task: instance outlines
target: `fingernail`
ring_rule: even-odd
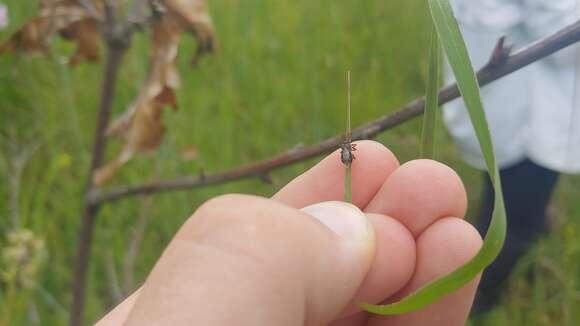
[[[335,233],[346,240],[355,241],[367,241],[371,239],[374,234],[372,227],[365,215],[356,206],[343,202],[334,201],[330,202],[324,202],[305,207],[302,210],[316,219],[326,226]]]

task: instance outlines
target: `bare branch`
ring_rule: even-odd
[[[130,294],[134,289],[134,285],[135,263],[139,255],[145,232],[149,223],[153,201],[153,196],[145,196],[141,206],[138,219],[131,236],[123,262],[122,274],[123,276],[122,287],[124,296]]]
[[[506,46],[505,43],[506,37],[502,36],[497,42],[495,46],[490,59],[487,66],[499,66],[505,63],[509,56],[512,50],[512,45]]]
[[[109,286],[109,291],[112,303],[117,303],[121,301],[125,298],[124,292],[120,284],[117,267],[115,261],[113,250],[114,250],[112,246],[106,248],[104,260],[106,278]]]
[[[89,172],[88,188],[87,193],[90,193],[94,186],[93,177],[96,170],[102,165],[106,146],[105,130],[109,122],[118,73],[119,69],[125,50],[114,47],[109,47],[108,52],[102,87],[101,102],[98,117],[97,127],[95,131],[92,162]],[[94,231],[94,227],[99,205],[85,200],[82,220],[77,243],[77,250],[74,273],[73,296],[70,325],[74,326],[78,326],[83,324],[82,318],[84,309],[84,305],[88,266],[91,245]]]
[[[261,177],[268,175],[271,171],[333,151],[341,144],[342,135],[338,135],[316,144],[285,152],[268,159],[229,170],[211,174],[201,174],[196,177],[180,177],[173,180],[160,181],[130,186],[123,186],[104,191],[96,189],[88,193],[87,200],[93,204],[98,204],[114,201],[129,196],[198,188],[255,177]],[[488,64],[477,73],[479,84],[483,86],[525,67],[575,43],[580,41],[580,21],[579,21],[515,53],[510,55],[510,47],[505,47],[503,38],[499,40],[495,50],[492,54]],[[352,140],[371,139],[385,131],[393,128],[423,113],[425,103],[424,98],[418,98],[394,112],[353,130]],[[457,85],[453,84],[442,89],[439,94],[440,104],[445,104],[460,96]]]
[[[103,28],[103,36],[107,42],[108,50],[101,90],[100,104],[95,132],[91,164],[88,177],[87,193],[90,193],[95,186],[93,180],[95,172],[103,163],[106,146],[106,140],[105,132],[110,120],[111,112],[120,65],[129,43],[119,31],[120,30],[117,18],[116,6],[113,0],[104,0],[105,18]],[[79,326],[83,324],[83,317],[90,251],[93,237],[96,218],[99,206],[85,200],[81,225],[78,235],[77,250],[74,269],[73,296],[71,311],[70,325]]]
[[[83,317],[85,302],[87,281],[91,247],[95,230],[95,224],[100,205],[99,203],[88,200],[95,189],[94,176],[97,170],[102,166],[107,143],[106,130],[109,123],[118,75],[121,63],[137,25],[141,26],[149,21],[145,18],[136,22],[119,22],[117,3],[113,0],[104,0],[104,19],[101,24],[103,37],[106,42],[108,51],[101,91],[100,104],[92,154],[92,160],[89,172],[89,179],[84,204],[81,226],[78,234],[77,249],[74,266],[73,297],[71,309],[71,317],[69,322],[71,326],[79,326],[83,324]],[[152,17],[159,14],[158,0],[135,0],[139,1],[147,1],[151,7]],[[84,5],[88,5],[88,1],[83,1]]]

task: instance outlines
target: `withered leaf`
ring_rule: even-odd
[[[198,47],[194,62],[202,55],[215,50],[217,46],[217,42],[212,23],[205,0],[164,0],[167,10],[165,14],[153,22],[152,29],[152,39],[150,65],[147,78],[143,85],[135,102],[117,119],[111,123],[106,133],[121,138],[124,142],[123,148],[117,157],[107,165],[98,170],[93,181],[97,185],[101,185],[113,176],[118,169],[139,153],[150,152],[158,148],[166,129],[162,119],[162,109],[167,106],[177,109],[177,100],[175,92],[180,86],[180,79],[176,64],[180,39],[183,32],[192,32],[197,39]]]
[[[165,14],[153,23],[152,34],[152,52],[148,76],[140,91],[136,101],[121,118],[113,122],[107,130],[108,134],[118,136],[124,140],[124,146],[119,155],[111,162],[97,171],[93,180],[96,185],[101,185],[113,176],[118,169],[139,153],[150,152],[158,148],[165,133],[166,128],[162,119],[162,109],[166,106],[178,107],[174,90],[180,86],[180,79],[175,65],[180,34],[179,26]]]
[[[77,42],[77,49],[68,62],[72,65],[78,64],[85,60],[91,62],[98,62],[100,57],[100,49],[99,45],[101,36],[99,32],[97,22],[93,19],[88,17],[72,23],[68,26],[60,31],[60,35],[64,38]]]
[[[169,13],[175,17],[179,22],[181,26],[185,31],[193,33],[197,40],[197,51],[192,61],[192,65],[196,65],[201,57],[205,54],[216,51],[218,47],[218,43],[214,29],[212,19],[208,9],[206,0],[166,0],[164,1]]]
[[[159,147],[162,138],[165,132],[166,128],[161,118],[162,105],[155,101],[145,101],[137,104],[141,107],[136,112],[130,124],[129,129],[125,135],[125,144],[119,155],[111,162],[96,171],[93,181],[96,185],[100,185],[112,178],[116,171],[135,156],[139,152],[147,153],[153,151]]]
[[[49,43],[51,38],[58,33],[65,38],[77,43],[77,49],[69,61],[73,65],[85,60],[90,61],[97,61],[99,57],[99,47],[100,37],[97,24],[75,0],[41,0],[39,4],[40,10],[38,15],[31,18],[20,27],[10,38],[0,45],[0,54],[10,52],[23,52],[29,54],[37,54],[50,55]],[[99,8],[99,2],[96,2],[96,8]]]
[[[18,50],[24,51],[30,54],[48,54],[48,39],[49,33],[44,33],[49,30],[50,22],[46,17],[32,17],[26,24],[21,27],[5,42],[0,45],[0,54],[8,52],[14,52]]]

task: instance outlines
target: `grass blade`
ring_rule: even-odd
[[[429,70],[426,91],[426,99],[425,110],[423,118],[422,133],[422,137],[420,157],[429,159],[433,158],[434,152],[435,134],[437,119],[438,100],[440,67],[440,45],[437,34],[437,31],[433,27],[431,38]]]
[[[341,153],[342,157],[342,151],[344,151],[346,146],[350,152],[352,138],[351,129],[351,75],[350,70],[347,73],[347,120],[345,145],[344,144]],[[344,201],[348,203],[352,203],[352,183],[351,162],[347,162],[349,163],[345,163],[345,170]]]
[[[348,203],[352,203],[352,188],[351,184],[352,176],[351,167],[352,166],[348,165],[345,168],[345,188],[344,201]]]
[[[500,178],[493,149],[491,137],[485,116],[479,90],[479,86],[462,36],[448,0],[428,0],[432,18],[442,46],[446,53],[455,76],[486,162],[489,174],[495,190],[495,200],[491,223],[482,248],[474,258],[453,272],[419,289],[412,294],[398,302],[388,305],[382,305],[360,304],[364,310],[378,314],[389,315],[409,312],[417,310],[436,301],[442,297],[460,288],[469,282],[495,259],[502,248],[506,232],[506,218]]]

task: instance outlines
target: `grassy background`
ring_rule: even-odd
[[[344,130],[345,70],[352,69],[353,126],[383,115],[423,93],[428,47],[428,15],[422,1],[308,1],[210,0],[221,48],[220,55],[203,61],[199,69],[193,71],[187,64],[196,47],[192,38],[185,37],[179,61],[184,85],[178,95],[181,110],[175,113],[167,110],[164,116],[169,130],[156,156],[136,158],[119,172],[112,184],[130,184],[153,179],[195,174],[200,170],[217,171],[266,157],[300,144],[311,144]],[[70,43],[55,41],[53,58],[4,55],[0,60],[0,246],[6,244],[6,234],[12,229],[27,228],[44,241],[48,257],[31,276],[34,285],[9,296],[5,282],[0,287],[0,311],[5,317],[10,306],[14,325],[62,325],[66,323],[71,294],[72,263],[80,217],[81,201],[89,163],[102,66],[86,64],[70,69],[62,59],[73,50]],[[241,192],[269,196],[290,179],[313,164],[314,160],[274,172],[274,185],[252,180],[199,190],[128,199],[104,207],[99,216],[91,265],[87,307],[88,320],[95,320],[142,281],[175,231],[200,203],[213,196],[229,192]],[[503,305],[486,318],[489,325],[573,325],[580,323],[580,202],[580,178],[562,177],[550,214],[553,218],[553,230],[521,264],[509,283]],[[121,113],[134,98],[146,73],[148,39],[139,34],[124,62],[114,108],[116,114]],[[470,196],[470,216],[477,210],[481,175],[462,163],[446,134],[442,130],[437,141],[437,158],[455,168],[463,178]],[[404,161],[418,157],[420,121],[416,120],[378,137]],[[2,0],[8,5],[11,23],[0,35],[2,40],[36,12],[36,1]],[[181,150],[192,146],[199,150],[200,156],[194,161],[181,160]],[[114,157],[121,146],[114,140],[108,150],[108,158]],[[30,160],[20,159],[26,151],[32,153]]]

